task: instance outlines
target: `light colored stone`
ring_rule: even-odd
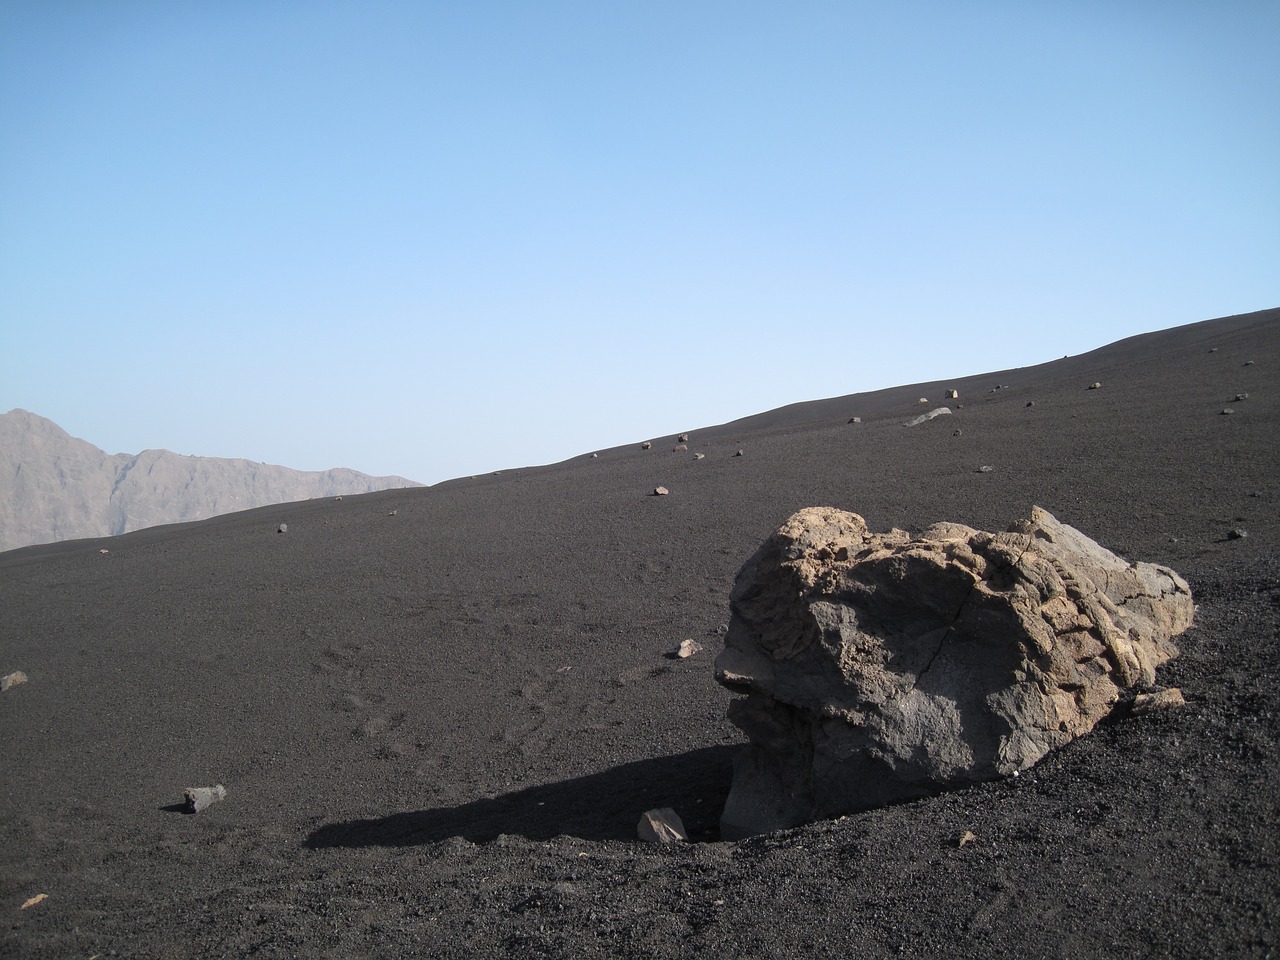
[[[947,389],[945,396],[946,399],[958,399],[959,395],[958,390],[954,389]]]
[[[654,495],[659,496],[665,496],[669,494],[669,490],[664,486],[657,486],[654,490]]]
[[[1165,566],[1127,562],[1038,507],[1006,532],[988,533],[955,523],[938,523],[915,538],[900,530],[872,534],[857,514],[826,507],[804,509],[790,518],[742,567],[731,594],[731,623],[715,667],[718,681],[741,696],[731,703],[728,716],[752,741],[736,760],[733,785],[721,822],[722,838],[731,839],[917,797],[1026,770],[1051,750],[1092,729],[1118,703],[1120,690],[1154,683],[1156,667],[1177,654],[1172,638],[1191,625],[1194,607],[1187,582]]]
[[[702,651],[703,647],[696,641],[690,638],[681,642],[676,652],[676,656],[682,659],[686,659]]]
[[[952,411],[946,406],[936,408],[924,414],[918,416],[904,423],[907,427],[915,426],[933,419],[939,416],[947,415],[951,415]]]
[[[0,692],[4,692],[15,686],[22,684],[27,683],[29,678],[23,671],[15,671],[0,678]]]
[[[224,800],[228,793],[223,785],[219,784],[212,787],[189,787],[183,792],[188,812],[199,813],[212,804]]]
[[[688,841],[688,836],[681,819],[672,808],[660,808],[647,811],[641,816],[637,829],[639,840],[667,844]]]
[[[650,441],[642,442],[641,447],[642,450],[649,450],[652,445]]]
[[[1140,694],[1136,696],[1132,705],[1132,713],[1136,715],[1146,714],[1184,707],[1186,703],[1180,688],[1169,688],[1155,692]]]

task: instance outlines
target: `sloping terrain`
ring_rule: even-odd
[[[0,550],[53,541],[116,535],[156,525],[194,521],[226,513],[276,503],[413,486],[413,482],[400,477],[371,477],[346,468],[309,472],[238,459],[185,456],[165,450],[146,450],[139,454],[108,454],[87,442],[70,436],[53,422],[24,410],[16,409],[0,416]]]
[[[1280,310],[1167,330],[1040,366],[828,400],[691,432],[686,452],[665,436],[565,462],[415,489],[281,505],[106,540],[44,545],[0,554],[0,675],[22,669],[30,680],[0,694],[0,955],[19,957],[554,957],[957,957],[1274,956],[1280,880],[1280,693],[1280,510]],[[735,572],[770,532],[801,506],[828,505],[860,512],[872,528],[918,530],[943,519],[999,530],[1036,504],[1125,557],[1169,564],[1191,582],[1198,618],[1158,681],[1181,688],[1189,705],[1180,711],[1111,719],[1019,777],[733,844],[715,833],[738,738],[710,669]],[[642,810],[674,806],[699,842],[663,849],[633,840]],[[226,784],[228,799],[193,817],[177,811],[184,787]],[[961,392],[955,412],[907,429],[902,424],[947,387]],[[689,636],[708,648],[686,661],[668,655]]]

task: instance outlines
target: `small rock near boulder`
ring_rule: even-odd
[[[681,819],[672,808],[660,808],[647,811],[641,816],[637,829],[639,839],[643,841],[667,844],[688,841],[688,836]]]
[[[701,644],[691,638],[682,641],[676,651],[676,656],[682,659],[686,659],[700,652],[703,648]]]

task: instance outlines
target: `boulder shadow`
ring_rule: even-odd
[[[304,844],[308,849],[419,845],[459,837],[474,843],[487,843],[506,833],[535,840],[548,840],[561,835],[596,841],[637,839],[636,827],[643,812],[656,807],[672,807],[682,819],[691,842],[707,842],[719,839],[719,818],[732,781],[733,759],[742,745],[720,745],[671,756],[623,764],[602,772],[455,806],[392,814],[384,817],[324,824],[309,835]]]

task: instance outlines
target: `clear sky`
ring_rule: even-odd
[[[536,463],[733,419],[787,403],[1041,362],[1137,333],[1280,304],[1280,5],[1273,0],[839,2],[267,0],[0,0],[0,411],[25,407],[112,453],[162,447],[186,454],[244,457],[308,470],[340,466],[428,481]]]

